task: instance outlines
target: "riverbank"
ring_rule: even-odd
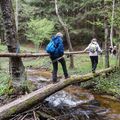
[[[96,120],[98,120],[100,116],[100,120],[107,120],[108,117],[113,119],[110,119],[113,120],[120,120],[118,119],[114,119],[114,118],[119,118],[119,103],[118,102],[114,100],[113,105],[113,106],[116,105],[118,106],[118,108],[114,107],[112,107],[112,109],[109,107],[106,108],[106,105],[102,105],[103,100],[100,99],[100,97],[96,97],[96,93],[95,95],[91,93],[91,91],[86,89],[82,89],[80,86],[82,85],[72,85],[63,90],[68,93],[61,92],[56,93],[56,95],[52,95],[52,102],[56,102],[54,103],[57,104],[60,102],[60,108],[58,109],[56,109],[56,107],[51,106],[51,103],[47,104],[47,109],[51,110],[56,111],[54,114],[53,115],[50,111],[49,115],[53,117],[54,118],[55,116],[61,118],[62,118],[66,117],[66,113],[67,114],[70,113],[76,115],[74,116],[83,117],[83,120],[89,117],[90,119],[88,120],[93,120],[93,118]],[[50,78],[49,80],[51,74],[50,71],[47,71],[39,69],[33,69],[33,68],[27,70],[28,80],[32,82],[30,83],[33,85],[35,85],[33,90],[41,88],[46,85],[49,84],[50,80]],[[60,111],[57,111],[58,110],[66,111],[65,113],[64,111],[64,116],[61,117],[62,113],[56,114]],[[71,109],[69,109],[71,111],[67,111],[69,110],[67,109],[65,109],[66,104],[68,104]],[[25,120],[27,120],[31,118],[28,116],[27,115]],[[72,119],[73,116],[67,116],[68,117],[66,118],[70,118]],[[23,117],[23,114],[26,115],[26,113],[23,113],[19,115],[22,115]],[[16,98],[12,98],[11,96],[11,100],[13,100]],[[10,102],[10,100],[5,101],[8,102]],[[108,106],[109,104],[110,106],[111,102],[109,102]],[[116,113],[112,111],[118,111]],[[29,114],[31,114],[32,113],[26,112]],[[109,113],[107,117],[106,114],[108,113]],[[16,97],[18,97],[22,96],[20,95]],[[113,100],[109,99],[109,101],[111,101]],[[73,107],[74,105],[74,108],[71,108],[71,106]],[[92,113],[93,110],[95,114]],[[74,114],[72,111],[75,111]],[[95,113],[96,114],[98,114],[96,117]],[[115,116],[112,114],[116,114]],[[35,118],[30,119],[32,120]],[[6,99],[5,96],[4,99]],[[118,104],[115,103],[117,102]],[[85,116],[83,115],[86,114]],[[92,117],[90,116],[93,115]],[[105,119],[102,118],[104,118],[105,116]],[[54,101],[53,99],[54,97]],[[47,100],[49,100],[48,98]],[[65,100],[65,104],[64,102]],[[91,106],[92,104],[92,108]],[[61,107],[62,105],[62,109]],[[34,109],[33,107],[32,109]],[[46,113],[48,114],[48,112]],[[63,120],[65,119],[61,119]],[[79,120],[81,120],[80,118]],[[96,91],[97,93],[97,90]],[[67,97],[68,96],[70,97]],[[46,107],[45,108],[46,110]],[[103,116],[104,114],[104,117]]]

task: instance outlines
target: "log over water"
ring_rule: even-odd
[[[95,77],[99,76],[104,73],[107,73],[114,72],[116,68],[108,68],[106,69],[97,71],[95,74],[89,73],[84,75],[74,76],[65,80],[61,80],[61,81],[55,84],[50,84],[41,89],[39,89],[33,92],[18,99],[1,107],[0,108],[0,120],[5,120],[11,117],[16,114],[28,109],[32,107],[38,103],[42,101],[49,96],[62,89],[72,84],[76,83],[80,82],[79,83],[87,81],[94,78]]]

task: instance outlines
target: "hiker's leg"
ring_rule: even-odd
[[[68,75],[66,64],[66,63],[64,58],[62,58],[58,61],[61,63],[63,71],[65,78],[66,78],[70,77]]]
[[[98,56],[94,56],[94,72],[96,70],[98,62]]]
[[[58,66],[58,62],[57,61],[52,63],[53,65],[52,78],[53,82],[56,82],[57,80],[57,76]]]
[[[90,58],[92,66],[92,72],[94,69],[94,56],[90,56]]]

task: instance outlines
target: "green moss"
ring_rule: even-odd
[[[27,81],[27,87],[29,91],[30,92],[31,92],[36,89],[37,86],[31,81]]]

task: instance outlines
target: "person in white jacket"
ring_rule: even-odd
[[[92,42],[85,48],[84,52],[88,51],[89,53],[90,58],[92,66],[92,72],[95,73],[96,67],[97,69],[98,59],[98,52],[102,53],[102,51],[98,43],[97,44],[97,40],[98,39],[94,38],[90,41]]]

